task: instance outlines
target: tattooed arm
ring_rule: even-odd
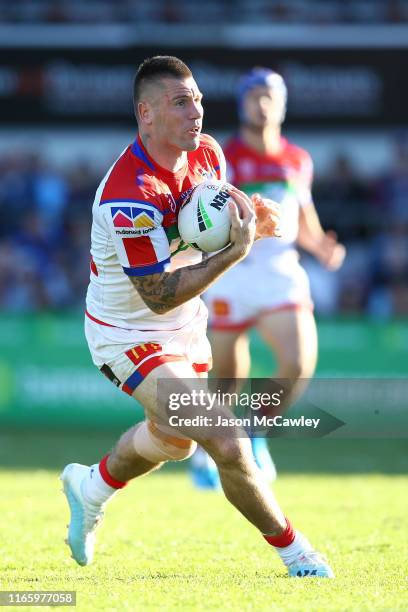
[[[130,280],[147,306],[157,314],[164,314],[191,299],[201,294],[225,271],[239,260],[232,247],[229,247],[223,251],[197,264],[180,268],[172,272],[165,272],[144,276],[129,276]]]
[[[180,268],[172,272],[165,272],[144,276],[129,276],[130,280],[147,306],[157,314],[164,314],[193,298],[201,294],[224,272],[247,255],[253,243],[255,236],[255,215],[250,202],[246,195],[240,192],[233,195],[242,215],[242,220],[238,215],[238,209],[235,204],[231,204],[231,220],[232,224],[230,237],[231,243],[227,248],[213,256],[197,264]]]

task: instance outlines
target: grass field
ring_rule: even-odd
[[[274,441],[273,446],[279,472],[275,490],[287,514],[330,559],[337,576],[335,581],[289,579],[274,552],[225,500],[221,494],[194,490],[183,468],[168,469],[135,482],[121,493],[109,506],[106,519],[99,532],[95,564],[81,569],[71,559],[64,543],[68,513],[57,476],[64,464],[72,459],[90,463],[109,448],[117,435],[41,434],[8,431],[0,434],[0,517],[1,590],[77,590],[77,610],[305,610],[407,610],[407,484],[408,458],[406,441],[358,441],[354,440]]]

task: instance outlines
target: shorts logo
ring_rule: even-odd
[[[120,386],[121,382],[116,376],[112,370],[107,364],[103,364],[100,370],[110,381],[118,387]]]
[[[155,354],[161,352],[163,350],[161,345],[156,343],[148,343],[144,344],[137,345],[125,353],[130,360],[137,366],[139,365],[142,360]]]
[[[111,214],[113,221],[114,228],[149,228],[153,229],[155,226],[154,215],[154,211],[146,209],[133,207],[111,207]]]

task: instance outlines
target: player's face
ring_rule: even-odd
[[[280,125],[284,114],[285,101],[284,96],[280,90],[276,88],[272,88],[265,86],[260,86],[250,90],[244,98],[244,112],[246,123],[254,127],[262,128],[271,125]]]
[[[198,149],[203,118],[202,95],[194,79],[191,77],[182,79],[168,78],[162,80],[155,106],[154,125],[154,133],[157,140],[165,146],[186,151],[192,151]]]

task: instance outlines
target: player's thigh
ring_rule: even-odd
[[[190,392],[192,388],[191,380],[198,380],[197,375],[192,366],[187,360],[182,360],[178,361],[165,363],[153,369],[139,385],[132,394],[135,399],[142,404],[147,418],[154,420],[164,417],[163,412],[165,397],[168,388],[172,387],[174,381],[174,386],[175,392]]]
[[[249,374],[250,364],[249,337],[246,331],[218,330],[213,330],[210,334],[210,340],[213,356],[213,369],[215,376],[222,378],[247,378]]]
[[[292,369],[293,374],[305,377],[312,376],[316,365],[318,344],[316,325],[312,310],[306,307],[299,307],[265,313],[258,318],[257,329],[263,339],[273,350],[277,358],[279,370],[283,368]]]
[[[235,439],[246,436],[245,432],[240,429],[230,425],[224,429],[217,426],[221,419],[232,418],[233,414],[229,406],[223,406],[216,402],[212,402],[210,409],[206,397],[203,402],[197,395],[201,390],[206,394],[208,390],[206,377],[202,376],[198,377],[193,368],[187,361],[178,361],[163,364],[152,370],[133,392],[133,397],[142,404],[147,418],[155,423],[163,433],[169,436],[179,436],[194,440],[200,444],[223,448],[223,439]],[[187,423],[186,419],[192,420],[196,417],[201,417],[196,421]],[[173,400],[170,406],[170,393]],[[179,401],[183,394],[183,402]],[[206,423],[203,418],[209,419]]]

